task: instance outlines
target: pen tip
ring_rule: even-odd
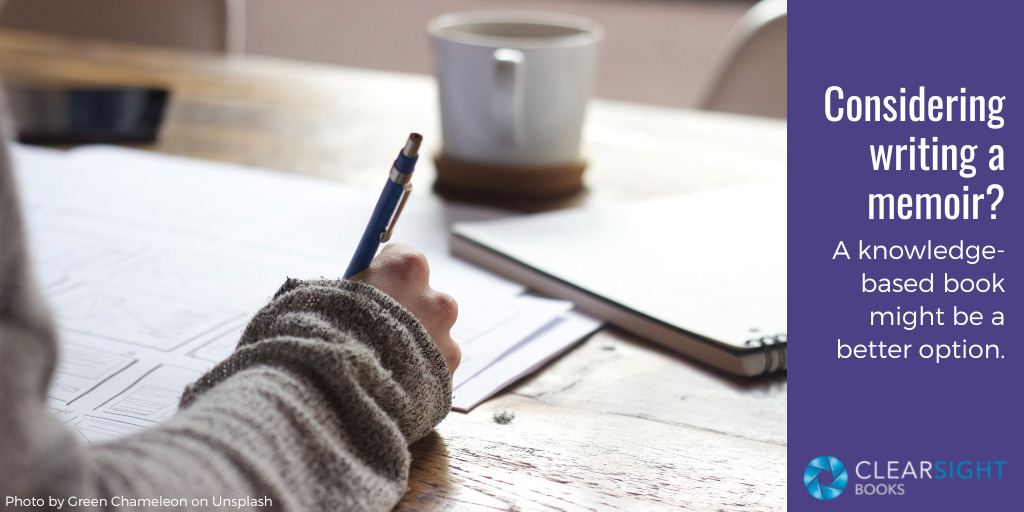
[[[422,136],[418,133],[411,133],[407,142],[402,152],[405,157],[410,158],[415,157],[417,154],[422,141]]]

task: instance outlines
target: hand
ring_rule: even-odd
[[[429,285],[429,267],[425,256],[408,245],[393,243],[385,246],[373,260],[368,269],[354,275],[349,279],[372,285],[390,296],[411,312],[423,325],[442,353],[450,373],[453,375],[461,360],[461,350],[451,336],[450,331],[456,320],[458,313],[458,306],[454,298],[445,293],[434,290]]]

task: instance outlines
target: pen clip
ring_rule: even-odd
[[[412,189],[412,183],[405,183],[403,186],[403,195],[387,227],[385,232],[380,234],[380,242],[385,243],[389,241],[392,235],[393,230],[402,211],[408,199]]]

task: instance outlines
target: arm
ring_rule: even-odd
[[[186,390],[180,413],[156,429],[94,451],[103,473],[120,482],[119,492],[141,497],[169,496],[172,488],[186,496],[270,497],[274,505],[297,510],[379,510],[392,508],[405,491],[409,464],[408,444],[428,433],[450,410],[451,380],[444,358],[420,322],[405,308],[373,286],[357,282],[289,280],[249,324],[235,353]]]
[[[454,302],[427,287],[423,258],[403,248],[386,249],[370,269],[352,281],[289,281],[250,324],[236,353],[186,390],[179,414],[159,426],[121,440],[89,448],[78,444],[71,431],[44,411],[46,390],[56,359],[56,339],[47,313],[30,280],[11,176],[4,148],[0,144],[0,454],[0,496],[53,497],[206,498],[271,498],[275,510],[390,509],[405,491],[409,463],[408,444],[423,436],[448,413],[451,390],[450,374],[459,358],[447,332],[454,320]]]

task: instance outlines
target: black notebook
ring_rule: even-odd
[[[750,376],[786,370],[787,337],[786,181],[772,180],[628,204],[553,212],[487,221],[455,224],[450,241],[451,253],[481,267],[524,284],[538,292],[575,302],[577,309],[729,373]]]

